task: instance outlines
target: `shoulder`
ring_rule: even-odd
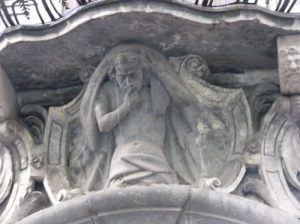
[[[113,92],[115,88],[115,83],[114,85],[113,81],[108,81],[104,82],[101,89],[100,94],[109,95]]]
[[[107,107],[111,107],[112,101],[114,101],[115,91],[115,84],[111,81],[107,81],[103,83],[99,92],[98,93],[98,97],[97,95],[98,100],[96,100],[96,105],[101,105],[101,107],[103,106]]]

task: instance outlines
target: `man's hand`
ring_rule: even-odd
[[[139,95],[138,91],[131,87],[130,87],[126,94],[125,93],[124,100],[124,104],[130,108],[131,109],[140,103],[141,100]]]
[[[115,126],[121,122],[124,117],[126,117],[133,107],[137,105],[141,100],[138,91],[134,88],[130,87],[124,97],[124,100],[122,104],[115,110],[111,112],[108,112],[109,110],[107,103],[107,98],[105,97],[102,98],[102,102],[101,104],[97,104],[95,108],[95,112],[98,125],[100,132],[108,132],[112,130]]]

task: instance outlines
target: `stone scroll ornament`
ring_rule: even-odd
[[[262,159],[260,167],[261,173],[268,190],[271,194],[272,201],[271,205],[274,207],[287,212],[300,218],[300,199],[299,195],[300,185],[299,177],[300,171],[300,156],[299,152],[300,142],[299,136],[300,106],[300,96],[294,96],[292,97],[280,97],[275,103],[264,119],[262,131],[264,135],[261,147],[262,147],[261,156]]]
[[[279,71],[280,87],[282,95],[300,95],[300,79],[299,75],[300,69],[300,51],[299,46],[300,42],[298,36],[290,36],[286,37],[282,37],[278,39],[278,53]]]
[[[0,212],[0,223],[7,223],[11,222],[13,214],[18,208],[21,202],[27,194],[27,186],[29,186],[29,179],[30,175],[28,154],[27,149],[28,145],[25,144],[24,137],[25,137],[22,129],[18,122],[17,99],[14,89],[4,70],[0,66]]]
[[[292,36],[279,37],[278,42],[279,70],[280,86],[281,92],[283,96],[278,99],[268,113],[264,120],[262,128],[263,139],[261,147],[261,153],[262,157],[261,166],[261,172],[269,192],[272,192],[272,206],[278,208],[298,217],[300,217],[300,198],[299,194],[300,186],[300,153],[299,149],[300,145],[299,131],[300,125],[300,60],[299,47],[300,40],[298,35]]]
[[[11,224],[16,222],[38,210],[44,208],[47,202],[45,194],[40,192],[34,191],[35,182],[36,178],[39,178],[44,175],[34,170],[36,170],[33,166],[35,157],[33,151],[35,147],[32,137],[23,124],[23,123],[18,114],[18,106],[16,93],[7,75],[0,65],[0,224]]]
[[[204,81],[204,77],[210,74],[209,68],[202,57],[195,55],[189,55],[178,58],[170,58],[171,63],[162,55],[156,51],[138,44],[124,44],[112,48],[102,60],[81,92],[73,101],[62,107],[50,108],[48,121],[45,132],[45,140],[48,160],[47,173],[45,180],[45,187],[52,202],[56,203],[61,200],[65,200],[88,191],[106,190],[134,186],[148,186],[157,184],[174,185],[190,185],[196,188],[211,188],[226,192],[231,192],[237,187],[245,172],[243,157],[246,142],[252,132],[249,108],[244,94],[242,90],[225,89],[211,85]]]

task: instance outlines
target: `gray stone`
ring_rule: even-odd
[[[222,223],[297,223],[300,216],[299,149],[299,86],[297,60],[297,46],[300,28],[297,16],[281,15],[256,8],[235,6],[217,10],[198,8],[176,1],[130,1],[118,0],[114,1],[98,1],[81,8],[59,21],[45,26],[16,28],[6,31],[0,38],[0,59],[3,66],[0,71],[0,166],[0,222],[6,224],[15,223],[28,216],[21,223],[183,223],[189,222]],[[278,50],[275,41],[280,34],[285,36],[278,39]],[[51,205],[51,208],[36,212]]]
[[[241,90],[225,89],[210,85],[201,79],[208,69],[206,62],[200,56],[190,55],[183,57],[178,67],[179,75],[169,62],[158,52],[138,44],[128,44],[117,46],[110,50],[96,69],[91,78],[85,90],[70,104],[59,108],[51,108],[46,129],[46,149],[48,156],[48,163],[47,188],[54,203],[62,199],[61,190],[66,189],[65,196],[73,192],[72,188],[81,188],[82,191],[99,190],[116,186],[123,187],[135,185],[170,184],[188,184],[199,188],[203,187],[216,188],[225,192],[231,192],[237,187],[245,172],[245,166],[243,162],[243,155],[246,142],[252,131],[250,112],[245,96]],[[191,66],[190,61],[199,63],[199,69]],[[60,130],[53,131],[54,126]]]
[[[271,12],[260,8],[248,6],[247,7],[233,6],[216,10],[207,8],[194,7],[181,1],[108,1],[98,1],[76,10],[54,23],[39,27],[33,26],[16,27],[3,33],[0,38],[0,61],[7,73],[18,90],[38,89],[45,88],[55,89],[82,83],[79,77],[83,68],[96,67],[99,62],[110,48],[122,42],[136,42],[145,44],[164,53],[166,57],[187,55],[191,53],[201,55],[206,59],[213,72],[256,70],[261,69],[277,69],[277,63],[276,36],[299,33],[300,29],[298,16],[286,15]]]
[[[14,89],[9,79],[0,66],[0,168],[0,212],[1,210],[0,219],[0,223],[12,223],[27,216],[38,209],[39,205],[36,200],[26,202],[27,205],[25,210],[29,212],[19,213],[19,212],[22,207],[22,203],[25,196],[32,193],[33,187],[30,178],[33,177],[30,165],[31,153],[33,146],[33,140],[25,128],[20,121],[18,116],[17,101],[17,97]]]
[[[37,213],[30,217],[25,219],[17,224],[34,224],[43,223],[47,224],[82,223],[90,224],[101,223],[147,223],[151,224],[158,223],[170,224],[179,223],[204,223],[215,224],[252,223],[263,224],[267,223],[282,224],[295,224],[300,222],[298,220],[265,205],[235,196],[213,191],[205,190],[199,190],[184,186],[170,186],[161,185],[152,187],[133,187],[125,189],[117,189],[106,192],[94,193],[66,202],[64,202],[55,207]]]
[[[282,94],[287,95],[291,95],[300,94],[300,88],[299,83],[300,79],[299,75],[300,69],[300,55],[299,48],[300,40],[299,35],[294,35],[292,36],[286,36],[278,38],[278,59],[279,69],[280,87]]]

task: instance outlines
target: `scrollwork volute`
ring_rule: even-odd
[[[260,167],[262,172],[261,172],[269,192],[274,192],[273,201],[274,206],[293,214],[299,217],[300,207],[299,199],[296,192],[299,190],[299,173],[300,169],[299,164],[299,148],[300,144],[299,137],[299,125],[300,117],[299,108],[300,96],[295,96],[291,97],[279,97],[267,115],[262,125],[263,140],[261,144],[262,152],[261,150],[262,159]]]
[[[22,208],[22,204],[26,197],[30,195],[34,186],[32,185],[30,161],[31,159],[31,151],[34,145],[31,137],[25,128],[21,123],[18,116],[18,106],[16,93],[13,86],[4,70],[0,66],[0,209],[0,223],[14,223],[25,216],[29,215],[32,211],[37,209],[33,202],[30,206],[34,208],[30,213],[20,213],[20,211],[25,209]]]
[[[15,120],[17,117],[17,104],[15,91],[2,67],[0,65],[0,87],[1,91],[0,96],[0,137],[1,141],[0,146],[0,152],[1,156],[0,161],[1,166],[0,178],[1,182],[0,189],[0,203],[2,204],[8,196],[12,188],[14,180],[13,179],[14,173],[13,166],[13,162],[11,152],[9,149],[9,145],[14,141],[15,137]]]
[[[285,106],[288,113],[286,114],[288,119],[292,124],[286,131],[282,140],[281,150],[281,154],[283,162],[283,167],[285,175],[288,181],[292,186],[298,190],[300,190],[300,153],[299,149],[300,145],[300,96],[294,96],[289,99]],[[288,108],[290,111],[288,112]]]
[[[282,96],[278,98],[264,119],[261,131],[262,138],[261,147],[261,161],[260,168],[263,179],[269,192],[273,192],[272,196],[273,206],[285,211],[300,218],[300,200],[299,196],[300,184],[300,156],[299,152],[300,142],[299,138],[300,110],[300,94],[299,90],[300,82],[299,76],[300,72],[299,67],[300,63],[299,56],[299,48],[297,45],[299,42],[299,36],[288,36],[278,38],[278,50],[280,86]]]
[[[0,175],[1,184],[0,195],[0,203],[4,203],[3,202],[7,197],[12,187],[13,181],[13,173],[12,160],[11,155],[7,148],[3,147],[5,146],[0,146],[1,147],[0,156],[1,161],[0,162],[1,166]]]

